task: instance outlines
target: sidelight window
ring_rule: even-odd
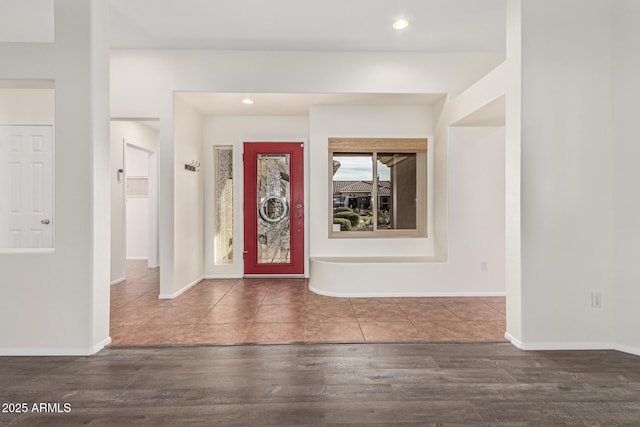
[[[214,146],[215,194],[215,265],[221,265],[233,263],[233,148],[230,146]]]

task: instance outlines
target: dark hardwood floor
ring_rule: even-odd
[[[419,343],[364,343],[360,344],[319,344],[120,348],[109,348],[92,357],[0,357],[0,401],[6,410],[9,403],[27,403],[27,414],[0,412],[0,425],[12,426],[133,425],[220,425],[224,426],[287,425],[507,425],[512,426],[539,425],[640,426],[640,357],[613,351],[591,351],[523,352],[506,343],[423,344]],[[32,412],[34,403],[50,403],[48,410],[60,410],[55,413]]]

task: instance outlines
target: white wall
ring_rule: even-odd
[[[583,1],[579,0],[524,0],[522,6],[522,342],[531,347],[598,347],[612,342],[613,289],[612,284],[613,222],[615,218],[612,211],[612,142],[611,25],[611,2],[606,0]],[[603,308],[591,308],[591,295],[594,291],[602,293]]]
[[[0,88],[0,124],[5,125],[54,125],[55,116],[55,93],[54,89],[24,89]]]
[[[372,253],[367,249],[343,253],[341,245],[347,246],[345,239],[334,239],[331,243],[335,246],[330,253],[341,254],[344,258],[336,262],[336,255],[326,255],[312,259],[310,283],[313,289],[323,294],[339,296],[412,296],[503,295],[505,290],[505,165],[504,160],[505,132],[503,127],[476,127],[472,128],[451,128],[446,148],[448,161],[448,203],[449,253],[448,260],[426,260],[424,254],[408,252],[397,254],[396,249],[383,252],[384,248],[377,248],[378,254],[387,257],[373,258],[363,264],[354,257]],[[314,246],[313,238],[327,234],[321,224],[319,233],[312,234],[312,250]],[[372,246],[381,243],[364,238],[366,245]],[[481,270],[481,262],[486,262],[487,270]],[[314,191],[312,181],[312,200],[319,187]],[[325,196],[321,201],[328,203]]]
[[[435,134],[433,147],[434,157],[433,179],[434,205],[434,252],[439,260],[447,261],[449,255],[448,170],[448,153],[450,130],[451,126],[492,127],[504,127],[506,119],[504,102],[509,74],[509,66],[505,61],[483,76],[471,86],[456,96],[449,95],[432,108],[436,117]]]
[[[433,188],[427,188],[428,224],[428,238],[330,239],[328,235],[329,214],[328,137],[339,137],[427,138],[430,145],[427,154],[427,168],[428,184],[432,181],[433,160],[432,149],[433,121],[431,108],[418,106],[313,106],[310,115],[310,161],[309,220],[314,226],[309,229],[311,257],[368,256],[433,256],[434,252],[433,239]]]
[[[203,117],[176,95],[174,103],[174,199],[175,203],[174,210],[174,264],[173,279],[171,283],[161,283],[160,298],[170,298],[178,295],[202,279],[204,271],[204,176],[202,169],[198,172],[192,172],[185,170],[184,165],[195,160],[203,164]],[[161,228],[161,232],[167,231]]]
[[[525,343],[577,347],[614,339],[612,319],[616,318],[617,340],[625,346],[639,345],[633,325],[637,324],[637,261],[626,256],[637,252],[636,225],[635,181],[636,132],[631,127],[636,97],[637,55],[637,1],[523,0],[522,161],[522,339]],[[5,354],[82,354],[100,348],[108,334],[108,273],[104,273],[109,230],[108,183],[104,164],[106,141],[105,65],[107,56],[105,28],[108,2],[57,0],[56,5],[56,44],[0,44],[1,79],[56,79],[56,141],[66,141],[56,151],[57,242],[55,255],[7,255],[0,258],[1,280],[14,286],[0,288],[0,353]],[[113,117],[161,117],[163,154],[164,184],[174,183],[173,123],[173,90],[295,92],[447,92],[461,90],[498,63],[499,59],[483,56],[443,55],[325,53],[112,51]],[[163,212],[165,229],[173,231],[174,194],[170,184]],[[590,309],[590,291],[603,291],[603,309]],[[621,258],[612,261],[613,247],[619,245]],[[520,157],[516,148],[506,150],[510,158]],[[515,129],[508,124],[508,146]],[[164,249],[173,248],[173,232]],[[520,270],[508,268],[513,277]],[[507,105],[515,101],[509,92]],[[173,272],[173,264],[162,270]],[[613,99],[615,119],[610,108]]]
[[[111,104],[113,117],[162,117],[166,110],[168,100],[167,95],[174,91],[210,92],[314,93],[458,93],[502,62],[504,58],[496,54],[466,53],[403,53],[381,52],[302,52],[167,50],[111,50]]]
[[[181,286],[174,283],[174,268],[177,268],[174,212],[177,208],[176,192],[173,187],[176,164],[181,167],[174,151],[173,107],[174,93],[182,91],[203,92],[325,93],[455,93],[462,90],[504,60],[501,55],[468,53],[312,52],[250,52],[151,50],[112,50],[111,55],[111,117],[155,117],[160,119],[161,153],[160,245],[161,271],[161,289],[166,289],[166,295],[174,294]]]
[[[138,196],[133,197],[131,196],[126,196],[126,255],[127,259],[148,259],[149,219],[149,196],[144,197]],[[127,143],[125,150],[125,159],[126,163],[125,170],[127,178],[133,177],[144,178],[149,178],[149,153]]]
[[[614,124],[613,193],[615,210],[614,219],[614,296],[603,300],[604,304],[614,307],[616,342],[625,350],[640,354],[640,335],[636,327],[640,324],[640,311],[637,306],[640,299],[640,264],[637,259],[640,252],[640,192],[638,188],[640,181],[640,169],[637,164],[640,157],[640,134],[637,129],[638,113],[638,101],[640,97],[640,86],[638,79],[640,72],[640,2],[633,0],[619,0],[613,3],[613,38],[611,44],[613,52],[613,116]]]
[[[310,117],[208,117],[205,123],[205,157],[211,165],[212,145],[234,145],[236,164],[241,162],[242,141],[246,139],[289,139],[306,135],[309,124],[312,130],[307,149],[310,160],[307,170],[309,231],[311,256],[354,256],[355,252],[363,256],[430,256],[424,245],[430,239],[327,239],[328,192],[327,164],[328,160],[327,137],[335,135],[346,136],[428,136],[432,147],[431,109],[424,107],[357,107],[315,106]],[[424,285],[411,291],[435,294],[499,294],[504,292],[504,128],[457,128],[451,130],[449,156],[454,167],[449,171],[451,184],[450,188],[452,247],[451,262],[418,267],[420,273],[416,274],[405,264],[397,277],[401,277],[405,274],[420,277]],[[206,275],[210,277],[238,276],[242,274],[242,258],[237,256],[234,265],[216,267],[213,263],[213,238],[208,236],[206,246]],[[242,198],[241,167],[236,167],[234,171],[236,216],[234,241],[241,243]],[[212,173],[209,166],[205,190],[207,207],[205,221],[209,230],[213,230]],[[487,262],[487,271],[480,271],[481,260]],[[241,253],[241,247],[236,242],[235,251]],[[323,253],[317,249],[330,245]],[[354,245],[365,245],[355,250]],[[206,230],[205,236],[212,234]]]
[[[522,305],[523,307],[521,276],[522,245],[521,220],[521,186],[522,106],[522,14],[521,9],[523,0],[508,0],[506,4],[507,9],[506,18],[506,77],[504,82],[506,91],[505,108],[505,256],[505,275],[507,335],[510,339],[518,342],[522,342]]]
[[[205,277],[242,277],[244,269],[242,256],[243,244],[243,203],[242,162],[243,142],[248,140],[283,141],[295,139],[308,140],[309,128],[309,120],[307,116],[213,116],[205,118],[204,131],[204,159],[203,164],[206,172],[205,181]],[[214,190],[213,149],[216,145],[233,146],[234,154],[233,188],[234,192],[234,260],[232,265],[215,265],[214,242]],[[305,167],[305,185],[308,190],[308,167]],[[308,242],[305,242],[305,253],[308,253]]]
[[[7,1],[2,3],[2,15],[0,15],[0,42],[7,42],[32,43],[52,43],[55,41],[54,26],[54,1],[45,1],[27,2],[22,1],[18,2]],[[23,7],[26,2],[30,7]]]
[[[505,250],[505,184],[504,161],[505,132],[503,127],[451,128],[449,136],[449,198],[449,266],[458,271],[456,275],[459,286],[466,286],[464,282],[473,282],[479,292],[489,290],[496,292],[504,292]],[[485,266],[481,268],[483,261]]]
[[[89,139],[84,139],[84,143],[89,145],[90,159],[89,177],[91,177],[90,186],[89,213],[90,223],[89,244],[91,252],[90,282],[90,319],[91,329],[89,334],[93,344],[92,351],[97,351],[110,342],[109,332],[110,298],[110,264],[109,260],[110,250],[110,202],[109,161],[110,152],[109,129],[109,26],[110,2],[103,0],[90,0],[86,23],[90,28],[89,32],[90,42],[89,70],[91,103],[89,107]],[[56,0],[56,15],[55,22],[64,25],[61,31],[66,32],[64,18],[58,19],[58,1],[65,7],[75,8],[75,2],[67,0]],[[66,18],[78,20],[82,15],[72,10]],[[68,33],[63,36],[56,34],[56,40],[64,40]],[[66,63],[72,63],[72,59],[66,58]],[[83,47],[75,46],[74,52]]]
[[[109,311],[109,242],[108,149],[108,79],[106,75],[108,56],[106,25],[108,21],[108,1],[98,0],[82,2],[59,0],[55,2],[56,24],[56,44],[0,44],[0,57],[4,59],[0,72],[0,79],[55,79],[55,203],[56,241],[54,254],[15,254],[0,256],[0,354],[87,354],[95,352],[108,343]]]
[[[110,167],[109,171],[111,188],[111,265],[110,280],[112,284],[126,279],[126,267],[125,258],[126,250],[124,196],[124,182],[117,181],[117,169],[124,169],[124,142],[136,145],[150,152],[157,152],[159,148],[159,131],[137,121],[111,121],[110,130]]]

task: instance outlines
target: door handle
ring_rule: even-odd
[[[44,219],[40,221],[42,225],[43,224],[46,225],[50,224],[50,220],[48,219]]]

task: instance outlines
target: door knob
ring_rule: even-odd
[[[47,225],[50,224],[50,220],[48,219],[43,219],[42,221],[41,219],[41,224]]]

